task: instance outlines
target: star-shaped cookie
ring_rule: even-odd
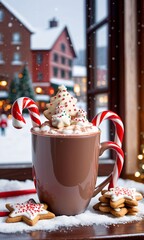
[[[31,226],[35,225],[38,221],[39,220],[46,219],[50,219],[55,217],[55,215],[51,212],[47,210],[47,204],[36,203],[33,199],[31,199],[26,202],[22,203],[8,204],[6,204],[6,208],[11,212],[6,220],[7,223],[13,223],[23,221],[27,224]]]

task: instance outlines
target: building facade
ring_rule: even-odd
[[[45,30],[38,31],[31,26],[18,12],[10,6],[3,0],[0,0],[0,109],[5,108],[2,110],[7,111],[8,101],[8,92],[9,86],[11,82],[16,76],[18,77],[24,65],[27,64],[27,65],[34,89],[36,93],[36,100],[42,102],[48,101],[51,94],[54,93],[54,87],[60,85],[61,80],[65,80],[66,85],[73,86],[72,79],[72,66],[73,60],[76,56],[68,31],[67,27],[60,28],[57,23],[55,19],[51,20],[49,28]],[[46,104],[42,103],[43,107]]]

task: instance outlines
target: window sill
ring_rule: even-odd
[[[11,65],[21,65],[24,64],[20,61],[13,61],[12,60]]]
[[[23,43],[21,42],[11,42],[12,45],[21,45]]]
[[[4,179],[19,180],[23,181],[27,179],[32,179],[32,164],[30,163],[25,163],[21,164],[0,164],[0,179]],[[110,159],[106,160],[99,160],[99,165],[98,176],[107,176],[112,172],[114,164],[115,161],[114,161]]]

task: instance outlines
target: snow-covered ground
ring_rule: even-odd
[[[24,117],[26,120],[26,124],[23,128],[18,130],[13,127],[12,125],[12,121],[8,119],[8,126],[6,130],[6,135],[2,137],[0,132],[0,164],[4,164],[17,163],[22,164],[26,163],[30,163],[32,162],[31,145],[31,135],[30,130],[32,126],[30,116],[27,114],[25,114]],[[109,122],[105,121],[101,124],[100,128],[102,129],[102,134],[101,141],[105,141],[108,140],[108,123]],[[41,120],[43,123],[46,119],[45,117],[41,115]],[[104,152],[103,157],[107,157],[108,152]]]
[[[24,127],[24,128],[18,130],[13,127],[12,124],[12,120],[8,120],[8,126],[6,130],[6,135],[2,137],[0,133],[0,164],[11,163],[31,163],[32,159],[31,154],[31,135],[30,130],[32,126],[31,120],[29,116],[30,115],[24,115],[25,121],[26,119],[26,124]],[[41,116],[41,119],[44,120],[44,117]]]

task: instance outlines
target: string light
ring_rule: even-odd
[[[141,144],[140,148],[140,152],[137,157],[138,161],[138,171],[136,171],[134,175],[136,175],[134,176],[140,180],[144,180],[144,144]],[[142,133],[143,138],[144,140],[144,136]]]

